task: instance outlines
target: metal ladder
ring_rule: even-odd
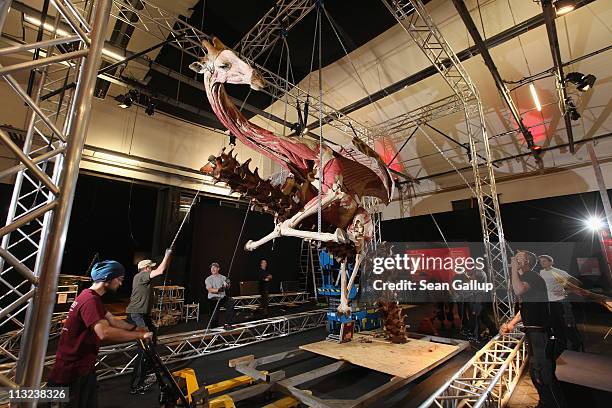
[[[322,283],[322,276],[319,258],[319,251],[315,242],[307,240],[302,240],[301,244],[300,259],[300,267],[298,279],[298,285],[299,291],[310,292],[309,286],[314,280],[314,287],[311,286],[313,290],[315,299],[318,299],[317,288],[321,287]]]

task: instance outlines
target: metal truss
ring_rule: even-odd
[[[448,381],[420,406],[420,408],[433,407],[444,408],[465,407],[476,408],[480,407],[501,408],[507,403],[522,374],[528,355],[523,333],[511,333],[503,336],[497,335],[479,351]]]
[[[405,137],[403,132],[436,119],[438,119],[464,110],[464,102],[456,95],[452,95],[447,97],[402,114],[388,120],[376,126],[376,133],[383,137],[389,137],[396,143],[405,142]]]
[[[268,306],[288,306],[309,303],[309,297],[308,292],[286,292],[288,293],[273,294],[269,294],[268,298],[269,300]],[[240,296],[232,297],[234,304],[234,309],[255,309],[259,308],[261,295],[252,295],[248,296]]]
[[[275,6],[271,8],[245,36],[241,40],[234,48],[244,57],[252,61],[257,60],[264,52],[275,44],[278,39],[286,35],[287,32],[307,15],[316,5],[316,1],[312,0],[278,0]]]
[[[20,163],[2,172],[3,177],[15,177],[13,193],[6,224],[0,231],[2,242],[0,249],[0,330],[4,333],[2,347],[3,358],[17,361],[15,381],[2,377],[2,382],[12,386],[39,387],[52,318],[52,313],[64,246],[83,146],[87,129],[94,85],[100,62],[111,6],[111,0],[98,0],[81,14],[69,0],[57,0],[52,3],[58,14],[51,19],[51,36],[38,42],[17,45],[0,49],[0,55],[9,55],[38,50],[38,59],[0,68],[0,76],[14,92],[13,96],[28,107],[27,131],[24,139],[16,142],[4,131],[0,129],[0,139]],[[34,75],[36,85],[31,95],[11,76],[21,70]],[[65,86],[68,81],[78,82],[76,88],[60,92],[44,101],[39,100],[42,93],[52,92]],[[4,21],[8,9],[0,7],[0,22]],[[69,33],[57,30],[60,24],[72,29]],[[28,353],[17,353],[26,349]]]
[[[464,108],[466,128],[471,152],[471,162],[473,171],[475,195],[478,200],[486,262],[489,278],[494,285],[494,313],[497,324],[509,320],[513,314],[514,294],[511,290],[505,240],[502,225],[490,150],[481,101],[477,90],[459,59],[433,21],[421,0],[381,0],[438,71],[462,103]],[[484,171],[479,168],[480,156],[484,158]]]
[[[234,329],[226,330],[219,328],[179,333],[160,336],[157,343],[157,350],[164,364],[170,364],[240,347],[259,342],[269,340],[312,329],[325,326],[327,309],[320,309],[311,311],[255,321],[234,325]],[[107,379],[132,372],[138,352],[137,342],[129,342],[100,348],[96,368],[98,379]],[[48,356],[43,364],[48,368],[54,364],[55,356]],[[9,374],[14,367],[7,365],[0,367],[4,374]]]
[[[309,115],[318,121],[320,110],[323,116],[333,119],[327,124],[352,137],[356,135],[367,143],[371,143],[370,128],[358,122],[320,100],[318,96],[309,93],[276,74],[254,62],[248,55],[258,55],[259,51],[270,45],[269,41],[273,39],[270,33],[266,35],[257,33],[259,29],[257,25],[251,31],[255,36],[240,47],[241,57],[260,73],[267,85],[262,91],[266,93],[276,100],[284,100],[288,104],[296,108],[305,106],[307,98],[310,106]],[[206,53],[202,46],[202,39],[211,39],[211,36],[190,25],[160,8],[151,4],[145,0],[137,2],[143,5],[142,9],[128,4],[121,0],[113,0],[112,15],[125,23],[145,32],[161,41],[175,39],[168,44],[197,59],[202,58]],[[262,23],[269,29],[278,21],[291,21],[295,13],[302,16],[287,27],[298,22],[308,12],[304,1],[297,1],[289,2],[281,1],[281,9],[277,15],[272,11],[257,24]]]

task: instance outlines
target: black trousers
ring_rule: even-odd
[[[566,408],[567,404],[559,383],[555,375],[556,366],[555,351],[555,341],[550,339],[549,334],[543,330],[528,330],[526,334],[529,353],[529,368],[532,382],[538,393],[539,397],[539,402],[538,407],[551,408]]]
[[[130,386],[133,389],[143,386],[147,376],[152,370],[151,363],[146,356],[144,350],[139,349],[131,379]],[[146,326],[149,331],[156,333],[156,327],[151,319],[149,314],[133,314],[129,313],[127,319],[130,323],[138,325],[140,327]]]
[[[69,402],[41,404],[40,406],[48,408],[98,408],[98,402],[97,398],[98,390],[98,385],[95,370],[94,370],[89,373],[76,379],[68,384],[58,384],[51,382],[47,383],[47,387],[68,387],[69,398]]]
[[[562,301],[550,302],[550,308],[552,320],[552,324],[555,336],[558,340],[557,353],[560,354],[563,350],[568,349],[574,351],[584,351],[584,348],[582,338],[577,328],[575,318],[573,314],[571,303],[564,300],[560,300]]]
[[[211,313],[210,327],[216,327],[220,325],[219,321],[219,317],[222,307],[226,308],[225,309],[224,318],[224,324],[229,325],[233,324],[234,318],[234,302],[232,298],[228,296],[224,296],[223,298],[212,298],[208,299]]]
[[[269,289],[270,285],[268,281],[263,281],[262,279],[259,283],[260,293],[260,308],[263,314],[266,316],[268,315],[269,295]]]

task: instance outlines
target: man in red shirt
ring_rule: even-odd
[[[82,291],[71,306],[60,337],[56,355],[56,361],[48,378],[50,386],[60,386],[69,387],[69,397],[70,401],[62,406],[68,408],[97,408],[97,383],[95,369],[95,363],[101,342],[127,342],[139,339],[146,340],[152,338],[152,333],[137,328],[137,326],[116,318],[106,310],[102,302],[102,295],[107,292],[114,292],[122,285],[125,271],[123,266],[115,261],[108,260],[96,263],[90,272],[94,282],[90,288]]]

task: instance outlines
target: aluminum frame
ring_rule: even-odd
[[[292,292],[273,294],[268,294],[269,301],[268,306],[280,306],[294,304],[304,304],[309,302],[309,293],[304,291],[305,292]],[[261,295],[252,295],[248,296],[236,296],[232,297],[234,304],[234,309],[257,309],[260,304]]]
[[[53,32],[62,21],[76,29],[62,41],[53,33],[49,41],[43,41],[28,45],[27,49],[41,50],[41,59],[1,68],[1,76],[13,90],[18,98],[29,107],[27,132],[22,147],[15,143],[4,131],[0,130],[2,140],[17,157],[21,164],[2,174],[6,177],[17,172],[6,224],[0,231],[2,237],[0,271],[0,285],[3,289],[0,298],[0,328],[10,323],[16,328],[8,333],[1,350],[4,357],[10,360],[18,359],[15,375],[16,385],[36,388],[40,385],[59,273],[81,156],[88,124],[94,83],[101,60],[101,55],[110,13],[111,0],[99,0],[86,11],[89,19],[80,16],[69,0],[51,2],[57,9]],[[41,73],[34,95],[30,96],[10,74],[17,70],[27,70]],[[70,78],[79,83],[76,89],[62,93],[44,102],[40,101],[40,93],[55,90]],[[6,55],[22,51],[27,47],[6,47],[0,52]],[[94,30],[82,30],[79,24],[88,20]],[[7,11],[4,5],[0,9],[0,21],[4,21]],[[29,351],[21,354],[13,352],[20,336],[19,349]],[[68,53],[59,46],[69,44],[74,52]]]
[[[528,355],[525,340],[524,333],[512,333],[503,336],[498,335],[493,338],[466,363],[456,374],[425,401],[419,408],[435,407],[440,408],[468,407],[473,408],[484,407],[503,407],[508,401],[524,370]]]
[[[459,59],[435,24],[421,0],[381,0],[415,43],[427,57],[463,104],[467,134],[470,145],[475,195],[478,201],[486,262],[489,279],[494,285],[493,299],[495,320],[498,325],[510,319],[513,315],[514,294],[510,285],[506,242],[504,237],[488,135],[486,130],[482,105],[478,92],[467,72]],[[484,157],[484,172],[479,167],[479,155]]]
[[[311,311],[255,321],[234,325],[234,329],[228,330],[218,328],[188,332],[164,335],[158,338],[157,349],[163,364],[171,364],[264,341],[282,337],[307,330],[326,326],[326,308]],[[129,342],[100,348],[96,365],[98,379],[102,380],[133,372],[138,350],[136,342]],[[0,367],[0,372],[5,375],[9,375],[15,368],[14,364],[5,364]],[[47,356],[43,363],[45,367],[50,368],[55,360],[55,356]]]

